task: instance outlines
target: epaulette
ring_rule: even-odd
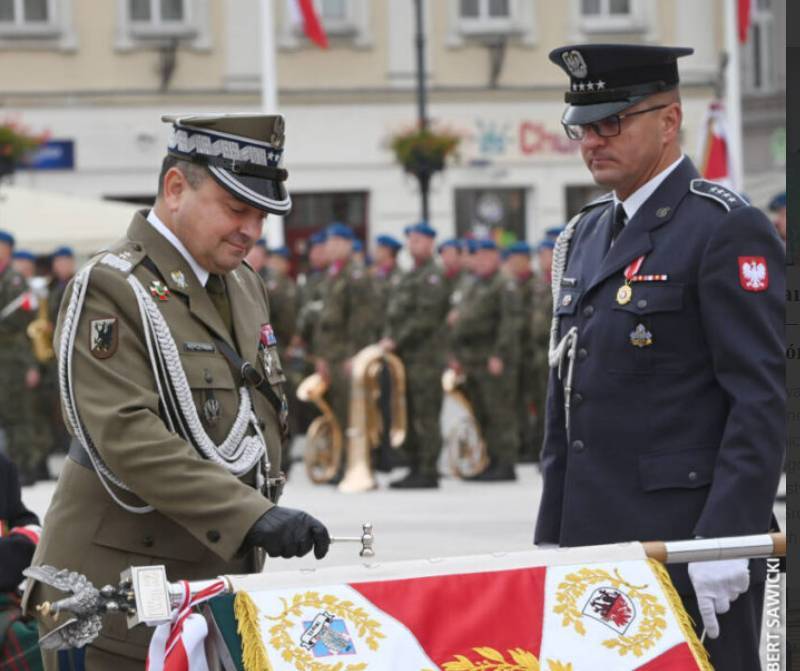
[[[102,251],[95,257],[97,265],[109,267],[126,275],[130,274],[137,265],[143,260],[146,255],[144,248],[138,243],[126,239],[113,245]]]
[[[734,191],[714,182],[700,178],[692,180],[690,184],[690,191],[696,194],[710,199],[715,201],[724,207],[728,211],[739,207],[748,206],[749,204],[743,197]]]
[[[613,201],[613,191],[603,195],[585,205],[581,208],[581,212],[586,211],[599,205],[607,203]]]

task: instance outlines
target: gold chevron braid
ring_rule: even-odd
[[[284,610],[277,616],[262,616],[267,620],[277,623],[269,628],[271,647],[279,652],[285,661],[294,664],[296,671],[364,671],[367,667],[366,663],[344,664],[340,662],[329,664],[316,661],[310,652],[299,646],[291,639],[290,630],[295,624],[293,617],[299,619],[303,617],[302,608],[324,609],[343,619],[349,624],[353,625],[358,636],[371,650],[376,651],[380,648],[379,640],[386,637],[381,631],[381,624],[376,620],[371,619],[366,611],[347,600],[342,600],[332,595],[323,595],[310,591],[303,594],[295,594],[290,603],[287,599],[281,598]],[[271,671],[270,665],[249,667],[245,661],[245,671]]]
[[[586,631],[583,621],[583,615],[577,606],[577,602],[589,586],[601,583],[611,584],[618,589],[625,588],[627,596],[633,601],[638,601],[643,616],[639,625],[638,633],[630,636],[619,635],[615,638],[604,640],[603,645],[608,648],[615,649],[622,657],[632,652],[635,657],[640,657],[660,639],[667,626],[665,618],[666,608],[658,602],[657,597],[643,590],[649,585],[637,586],[628,583],[615,568],[613,575],[605,570],[584,568],[565,576],[565,581],[559,584],[556,594],[557,605],[552,609],[554,613],[562,615],[562,627],[572,626],[579,635],[584,636]]]
[[[489,647],[477,647],[472,649],[481,659],[476,662],[463,655],[455,655],[453,660],[444,662],[442,666],[444,671],[572,671],[572,664],[548,659],[546,670],[534,654],[521,648],[509,649],[507,653],[511,659],[507,660],[505,655],[496,649]]]

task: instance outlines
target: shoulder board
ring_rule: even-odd
[[[108,267],[113,269],[123,274],[130,274],[133,270],[142,260],[146,254],[141,245],[127,240],[115,244],[95,256],[96,261],[96,265]]]
[[[582,212],[603,204],[613,201],[613,192],[608,192],[610,193],[605,194],[583,206],[581,210]]]
[[[715,201],[721,205],[728,211],[739,207],[748,206],[749,204],[743,197],[736,192],[720,184],[700,178],[691,181],[690,188],[691,192]]]

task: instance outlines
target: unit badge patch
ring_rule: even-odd
[[[103,318],[90,321],[90,351],[95,358],[100,359],[106,359],[112,356],[116,352],[118,344],[118,327],[116,318]]]
[[[764,257],[738,257],[739,269],[739,277],[742,288],[748,291],[756,292],[765,291],[769,285],[769,281],[767,265],[766,261]]]
[[[262,324],[260,332],[260,338],[259,342],[261,347],[265,348],[277,345],[277,339],[271,324]]]
[[[636,617],[635,607],[631,599],[623,592],[610,586],[598,588],[592,592],[583,609],[583,614],[604,624],[613,630],[619,635],[624,635]]]

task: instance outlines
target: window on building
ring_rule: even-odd
[[[54,0],[0,0],[0,33],[7,35],[18,35],[22,36],[51,35],[58,30],[55,19],[55,13]]]
[[[284,219],[287,238],[306,237],[326,227],[333,222],[340,222],[349,226],[361,237],[366,236],[368,225],[368,192],[328,192],[324,193],[292,193],[292,210]]]
[[[639,30],[642,26],[638,0],[578,0],[581,26],[585,32],[599,32]]]
[[[503,33],[515,32],[519,31],[518,19],[514,0],[459,0],[458,16],[460,29],[464,34]]]
[[[748,93],[763,94],[774,92],[776,87],[776,71],[774,55],[775,33],[775,24],[772,0],[757,0],[751,4],[751,24],[747,43],[743,47],[743,56],[744,88]]]
[[[455,190],[456,231],[459,237],[472,237],[481,238],[490,237],[503,246],[518,240],[526,240],[526,190],[519,188],[460,188]]]
[[[130,28],[133,35],[141,37],[152,36],[180,36],[195,33],[191,20],[191,3],[187,0],[128,0],[128,19]]]

